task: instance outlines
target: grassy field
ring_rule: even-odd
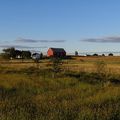
[[[39,65],[30,60],[24,61],[19,60],[7,61],[1,61],[0,64],[0,120],[120,120],[120,57],[77,57],[68,60],[64,60],[61,66],[62,71],[53,78],[52,74],[53,74],[48,65],[49,60],[41,60]],[[98,64],[100,61],[104,61],[104,66],[102,67]],[[101,74],[102,71],[105,74]]]

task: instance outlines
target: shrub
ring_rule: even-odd
[[[57,74],[58,73],[62,72],[61,71],[62,60],[59,58],[51,58],[50,63],[51,61],[51,70],[53,73],[53,77],[54,79]]]
[[[106,82],[108,73],[107,70],[107,64],[103,61],[99,61],[95,63],[96,73],[97,73],[99,77],[101,82]]]
[[[92,55],[94,56],[99,56],[99,55],[95,53],[95,54]]]
[[[109,53],[108,56],[113,56],[113,53]]]

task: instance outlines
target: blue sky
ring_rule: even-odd
[[[0,48],[3,49],[4,47],[15,46],[19,49],[28,49],[41,51],[46,52],[49,47],[62,47],[66,49],[68,53],[74,53],[74,51],[85,52],[91,52],[114,51],[120,51],[120,13],[119,15],[120,7],[120,0],[0,0]]]

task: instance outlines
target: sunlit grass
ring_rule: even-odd
[[[1,65],[0,68],[0,120],[119,120],[120,116],[120,85],[110,81],[111,80],[119,80],[120,77],[119,74],[112,74],[107,78],[109,82],[105,82],[104,84],[99,81],[98,74],[90,72],[86,72],[88,68],[84,70],[82,69],[78,71],[74,70],[74,72],[71,70],[66,70],[59,74],[54,79],[51,72],[47,69],[43,68],[37,68],[33,62],[31,66],[27,65],[24,65],[18,69],[16,64],[11,66],[5,65]],[[91,58],[88,59],[90,62]],[[18,67],[21,65],[19,63]],[[80,63],[79,67],[82,64]]]

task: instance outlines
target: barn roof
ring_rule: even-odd
[[[38,55],[40,53],[34,53],[31,55]]]
[[[64,52],[66,51],[62,48],[49,48],[51,49],[55,52]]]

